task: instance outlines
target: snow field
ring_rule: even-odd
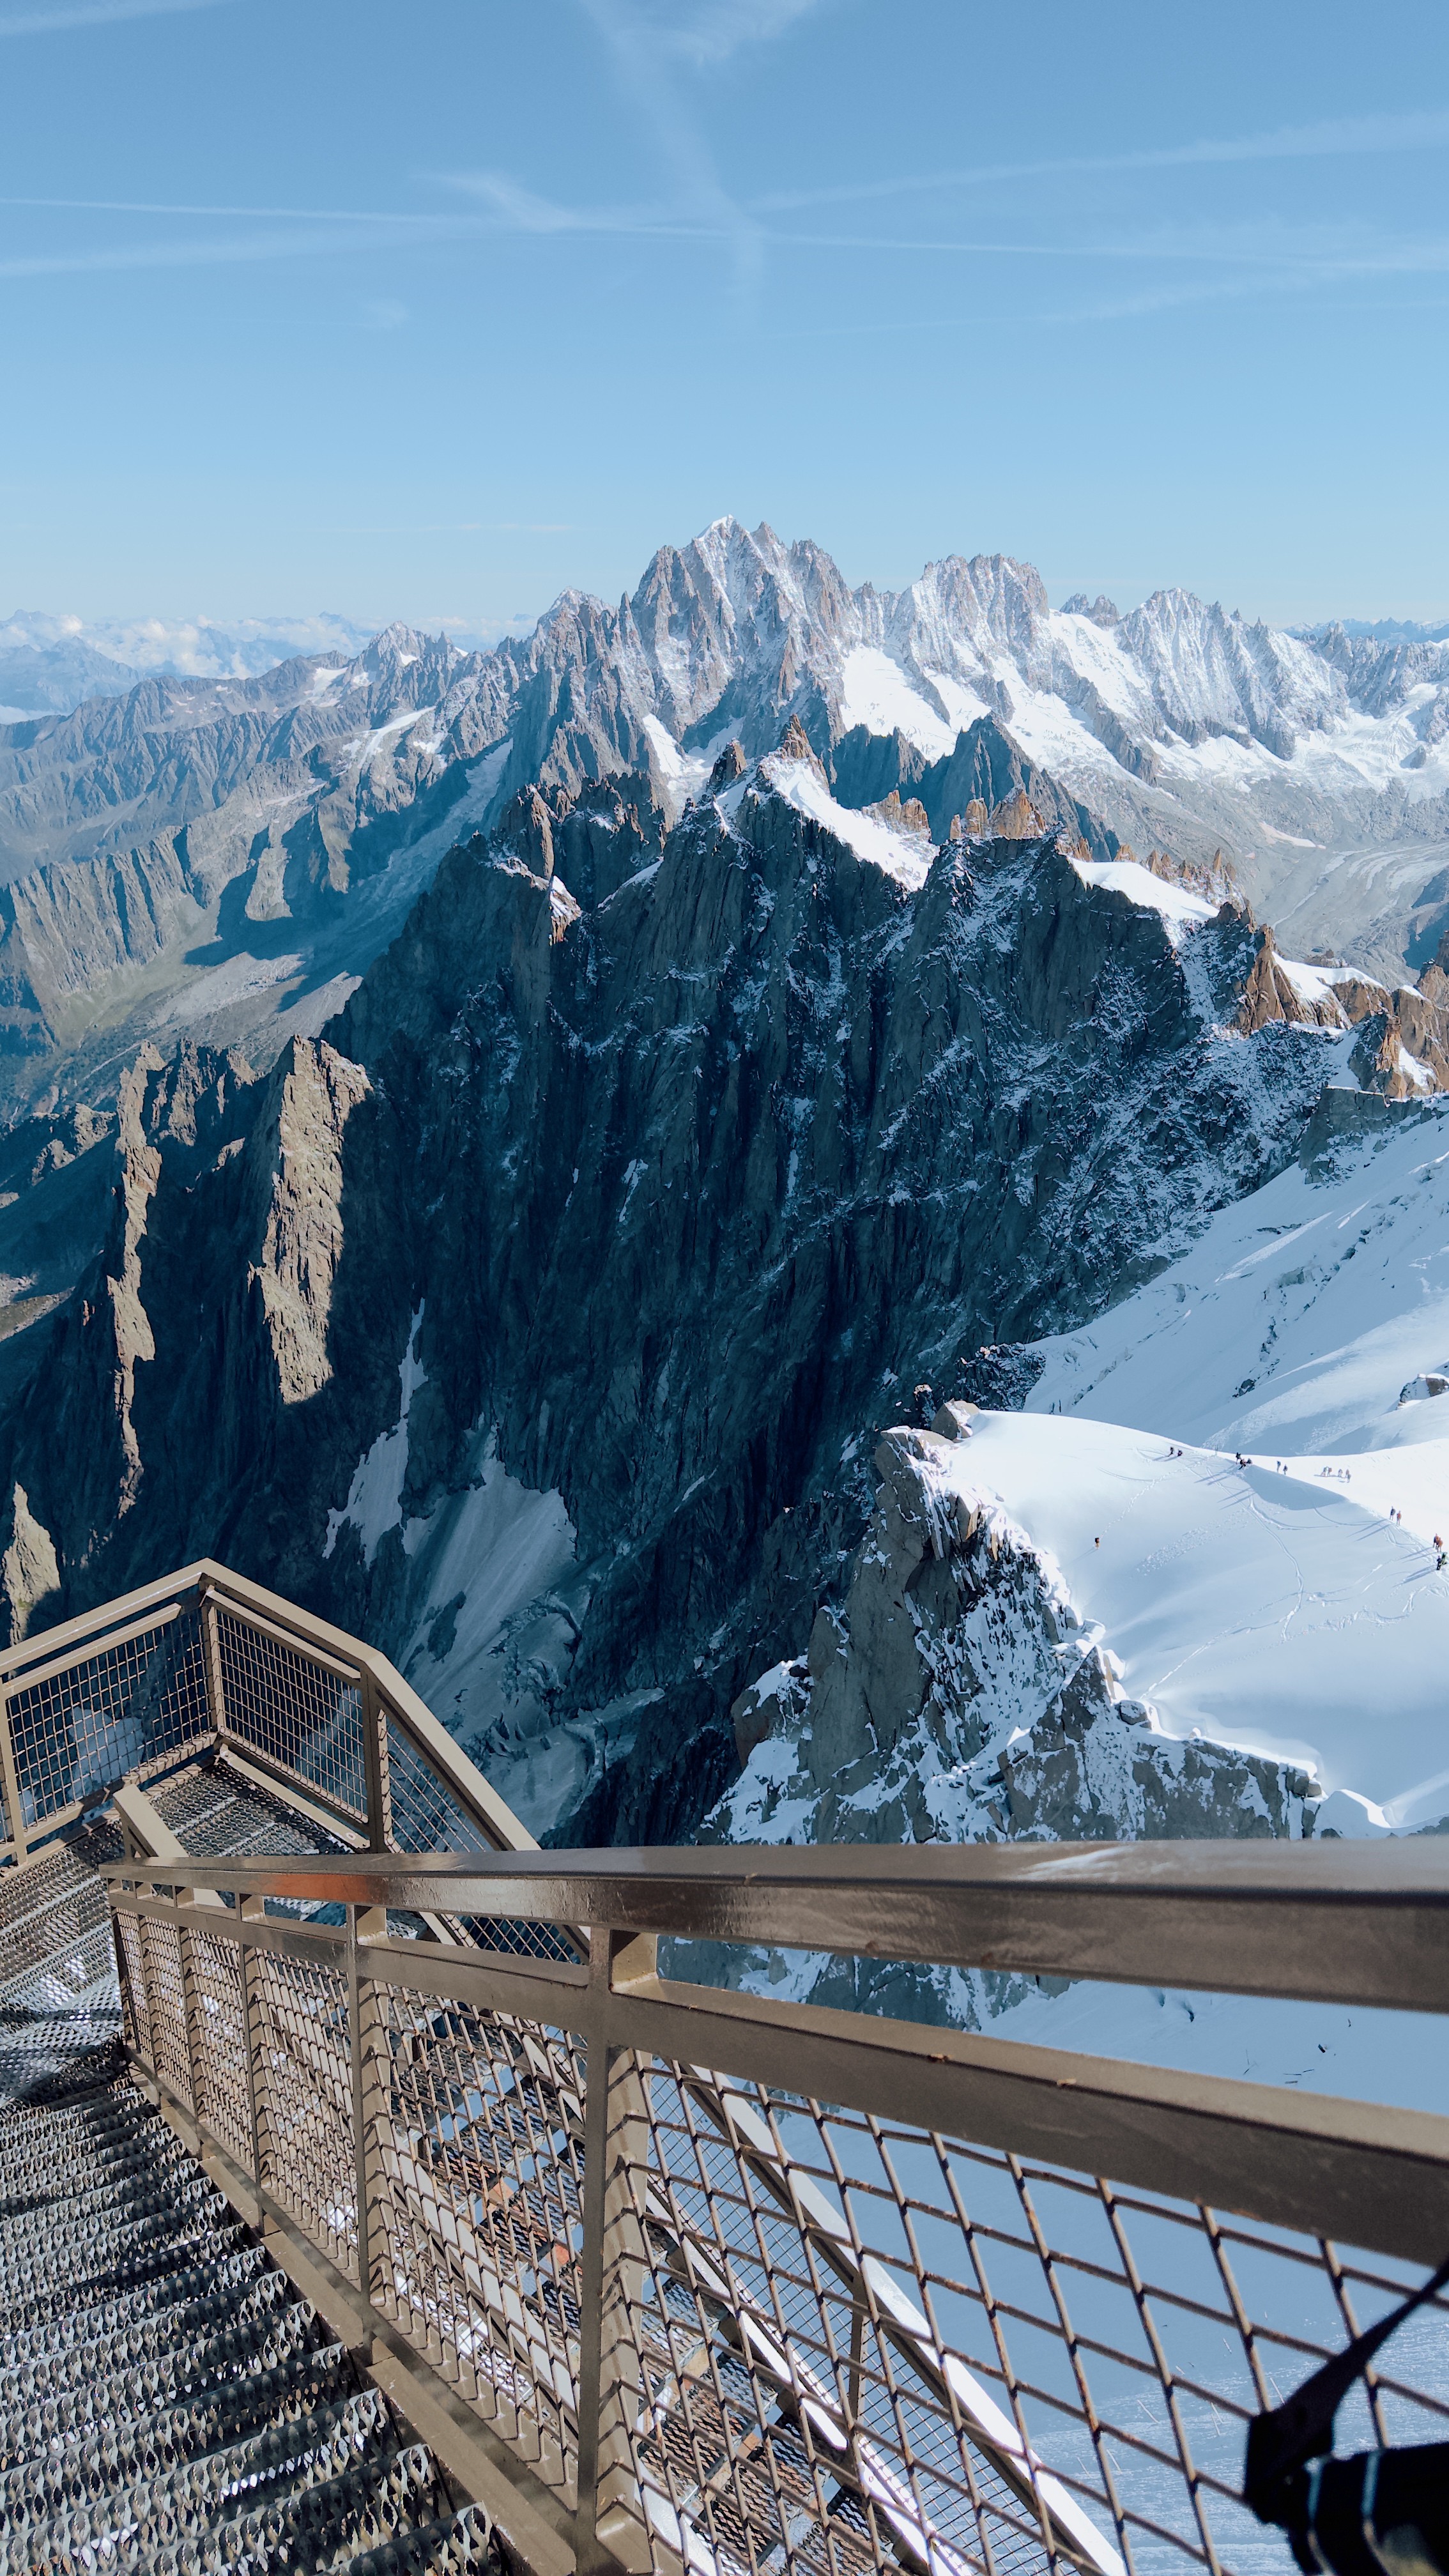
[[[1329,1823],[1359,1833],[1434,1823],[1449,1810],[1449,1728],[1445,1722],[1445,1678],[1449,1671],[1449,1580],[1419,1537],[1335,1482],[1281,1471],[1273,1459],[1239,1468],[1233,1456],[1106,1423],[1033,1414],[984,1414],[952,1465],[963,1493],[986,1486],[1061,1570],[1076,1608],[1117,1661],[1125,1693],[1153,1704],[1162,1732],[1185,1739],[1194,1733],[1303,1766],[1335,1798]]]

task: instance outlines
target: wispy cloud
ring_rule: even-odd
[[[56,276],[136,272],[250,264],[282,259],[342,255],[395,246],[398,237],[382,222],[373,235],[359,228],[332,233],[310,230],[288,234],[278,230],[263,234],[90,247],[65,252],[22,254],[0,258],[0,279],[18,280]]]
[[[651,134],[657,159],[671,184],[670,195],[678,209],[729,240],[736,301],[745,304],[758,274],[761,248],[759,224],[724,188],[700,125],[689,110],[669,65],[679,22],[637,0],[580,0],[580,6],[597,30],[611,56],[619,84]],[[762,0],[751,11],[750,0],[720,0],[720,20],[778,19],[788,0],[779,0],[773,10]]]
[[[666,229],[669,219],[659,211],[646,208],[572,206],[542,196],[519,185],[498,171],[446,173],[442,183],[489,205],[507,229],[540,235],[574,233],[628,233]]]
[[[232,0],[56,0],[54,5],[0,13],[0,39],[52,34],[154,16],[184,14],[230,4]]]
[[[1447,248],[1441,237],[1388,237],[1341,225],[1301,224],[1266,219],[1182,228],[1160,224],[1128,234],[1047,231],[1030,238],[1000,232],[823,230],[758,225],[758,244],[787,254],[809,251],[889,258],[914,257],[1183,266],[1262,272],[1280,281],[1438,268]],[[700,219],[659,205],[571,206],[524,189],[500,173],[453,173],[446,183],[487,205],[503,228],[541,236],[623,235],[717,243],[731,239],[731,226],[720,218]]]
[[[638,13],[663,52],[697,67],[718,64],[743,47],[773,40],[823,5],[823,0],[692,0],[692,6],[674,0],[645,0]]]
[[[760,215],[836,203],[866,202],[944,189],[967,188],[1061,175],[1112,174],[1316,158],[1392,154],[1449,148],[1449,110],[1429,110],[1283,127],[1252,135],[1205,139],[1105,155],[1055,156],[905,174],[869,181],[839,183],[823,188],[775,192],[750,199],[751,210]]]
[[[439,217],[380,209],[364,210],[289,206],[265,206],[156,201],[94,200],[65,197],[0,196],[0,206],[48,210],[113,213],[152,217],[227,218],[436,227]]]
[[[497,171],[443,173],[441,183],[489,206],[502,229],[536,235],[589,235],[684,239],[713,243],[732,241],[736,225],[718,216],[703,219],[667,205],[572,205],[538,195]]]

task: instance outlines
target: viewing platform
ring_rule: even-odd
[[[0,2230],[0,2576],[23,2567],[461,2570],[501,2565],[537,2576],[863,2576],[877,2568],[997,2576],[1287,2569],[1289,2545],[1241,2502],[1245,2429],[1449,2255],[1449,2118],[688,1983],[661,1938],[1412,2012],[1435,2049],[1449,2002],[1449,1840],[541,1851],[384,1656],[208,1561],[0,1654]],[[1449,2439],[1449,2338],[1429,2307],[1341,2409],[1347,2446]]]

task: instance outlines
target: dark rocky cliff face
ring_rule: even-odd
[[[1204,1212],[1255,1185],[1291,1155],[1344,1038],[1280,1017],[1230,1034],[1259,946],[1232,904],[1177,949],[1160,914],[1085,881],[1055,834],[945,844],[879,826],[884,865],[799,807],[827,793],[803,742],[792,760],[719,762],[712,792],[667,833],[638,781],[516,800],[491,838],[457,849],[323,1041],[295,1039],[261,1082],[219,1058],[143,1059],[122,1089],[118,1185],[105,1254],[64,1307],[28,1333],[33,1362],[0,1417],[10,1617],[43,1623],[207,1550],[369,1634],[396,1655],[533,1822],[575,1840],[661,1840],[688,1835],[736,1771],[730,1704],[765,1664],[796,1652],[821,1601],[839,1597],[872,1504],[871,1437],[924,1387],[951,1396],[980,1352],[1080,1320],[1181,1247]]]

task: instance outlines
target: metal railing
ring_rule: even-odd
[[[1438,2012],[1449,2007],[1449,1846],[1433,1839],[1377,1846],[1252,1843],[896,1851],[643,1852],[124,1865],[109,1873],[128,2042],[138,2076],[381,2378],[404,2373],[413,2416],[473,2444],[478,2486],[516,2558],[545,2576],[617,2566],[669,2576],[861,2576],[896,2566],[943,2576],[1286,2568],[1286,2547],[1238,2502],[1245,2424],[1434,2267],[1449,2246],[1449,2120],[696,1987],[657,1975],[659,1933]],[[1348,2444],[1449,2435],[1449,2318],[1427,2307],[1341,2420]],[[389,1936],[388,1918],[498,1927],[513,1949]],[[266,1911],[283,1900],[342,1907],[331,1928]]]
[[[1437,2263],[1449,2245],[1449,2121],[661,1980],[657,1936],[1434,2012],[1449,2009],[1449,1842],[542,1854],[385,1657],[208,1561],[0,1655],[1,1886],[23,1943],[84,1819],[108,1810],[133,1854],[107,1874],[127,2040],[135,2075],[435,2449],[488,2505],[515,2558],[541,2576],[618,2566],[670,2576],[865,2576],[894,2565],[945,2576],[1280,2567],[1285,2551],[1238,2504],[1244,2423]],[[327,1849],[315,1858],[188,1860],[148,1794],[186,1768],[219,1759],[226,1774],[280,1799]],[[1449,2430],[1449,2338],[1427,2309],[1344,2420],[1345,2439],[1422,2438]]]
[[[0,1653],[0,1865],[31,1862],[84,1818],[103,1809],[123,1782],[141,1787],[211,1754],[222,1753],[247,1777],[276,1789],[345,1850],[475,1853],[532,1846],[530,1837],[385,1656],[217,1564],[205,1560]]]

